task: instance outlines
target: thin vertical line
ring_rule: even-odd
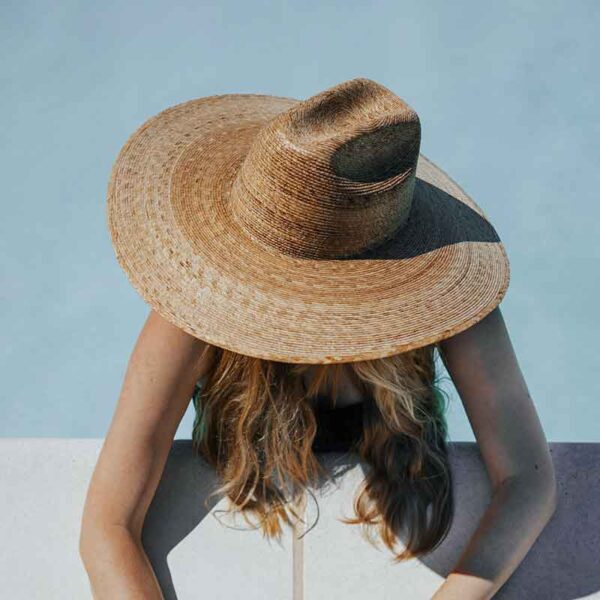
[[[301,497],[298,508],[298,512],[302,520],[298,520],[294,525],[293,532],[292,552],[293,570],[293,600],[304,600],[304,537],[298,538],[305,532],[306,520],[306,492],[304,491]]]

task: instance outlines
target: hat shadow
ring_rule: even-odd
[[[595,468],[600,462],[600,444],[584,443],[551,443],[550,447],[558,480],[559,498],[557,511],[517,569],[495,596],[499,599],[542,598],[546,600],[573,600],[591,595],[600,591],[600,572],[597,568],[597,553],[600,546],[600,511],[597,500],[600,496],[600,479]],[[177,440],[173,444],[159,485],[148,511],[142,534],[143,544],[157,577],[166,600],[177,598],[167,559],[168,554],[201,523],[208,513],[203,503],[217,482],[216,475],[204,460],[192,454],[191,440]],[[418,560],[443,578],[450,573],[467,543],[489,501],[491,494],[488,478],[476,443],[466,442],[449,443],[449,455],[453,476],[455,513],[449,534],[436,549]],[[357,455],[352,453],[319,453],[334,482],[351,470],[362,467]],[[211,511],[220,498],[216,497],[209,505]],[[308,525],[319,527],[318,519]],[[473,574],[489,577],[490,572]],[[328,485],[323,479],[318,485]]]
[[[335,260],[346,260],[369,259],[386,260],[409,259],[437,249],[462,242],[497,242],[501,241],[493,225],[472,208],[435,185],[416,177],[412,207],[407,221],[386,241],[374,247],[348,257],[340,257]]]
[[[443,247],[461,242],[501,242],[492,224],[469,206],[445,191],[416,175],[412,204],[407,222],[401,225],[387,240],[361,252],[350,256],[337,257],[338,260],[375,259],[392,260],[412,258]],[[403,122],[380,127],[374,131],[358,135],[341,145],[331,156],[331,168],[336,175],[347,181],[358,184],[381,183],[415,169],[419,158],[420,126],[419,122]]]

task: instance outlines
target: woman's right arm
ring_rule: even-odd
[[[178,426],[191,400],[195,383],[207,372],[212,354],[208,344],[188,334],[151,310],[130,357],[117,405],[88,488],[80,529],[79,552],[89,578],[93,596],[96,600],[120,598],[152,600],[164,598],[141,542],[142,529],[145,517],[161,477]]]

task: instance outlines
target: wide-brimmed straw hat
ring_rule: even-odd
[[[338,363],[385,357],[442,340],[478,322],[499,304],[509,284],[509,262],[500,237],[479,206],[443,171],[420,153],[421,126],[418,114],[390,89],[369,79],[355,77],[304,100],[259,94],[227,94],[199,98],[168,108],[147,121],[131,135],[115,161],[108,188],[107,220],[117,260],[142,298],[160,315],[186,332],[219,347],[255,357],[293,363]]]

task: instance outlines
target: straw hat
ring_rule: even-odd
[[[478,322],[501,302],[509,284],[509,263],[501,240],[479,206],[443,171],[420,153],[420,121],[415,111],[389,89],[369,79],[355,77],[304,100],[267,95],[231,94],[203,97],[168,108],[148,120],[129,138],[117,157],[110,177],[106,214],[116,258],[139,294],[156,312],[185,331],[212,344],[247,355],[292,363],[340,363],[384,357],[444,339]]]

